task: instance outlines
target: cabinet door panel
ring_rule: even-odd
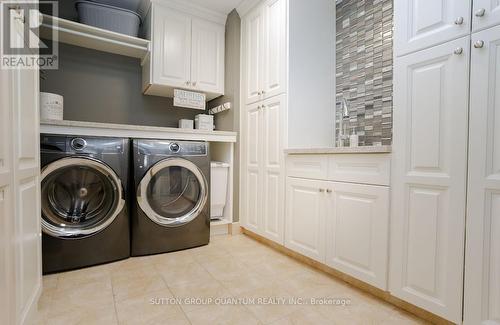
[[[327,214],[327,264],[358,279],[362,280],[383,290],[387,288],[389,208],[389,187],[384,187],[342,183],[332,183],[333,192],[328,194],[329,206]]]
[[[263,29],[264,23],[263,12],[259,6],[245,18],[243,26],[245,38],[244,49],[244,60],[245,64],[243,78],[244,97],[246,104],[253,103],[261,99],[263,62]]]
[[[495,26],[500,24],[500,0],[474,0],[473,3],[473,32]],[[482,16],[479,14],[484,8],[484,13]]]
[[[287,200],[285,242],[285,246],[313,259],[323,263],[325,262],[325,206],[326,186],[325,182],[312,180],[294,178],[290,177],[287,180]]]
[[[465,297],[464,324],[468,325],[479,324],[486,324],[488,320],[494,324],[500,324],[500,25],[473,35],[473,41],[482,39],[485,43],[483,48],[478,49],[472,48],[472,55],[470,104],[469,161],[468,203],[467,210],[467,233],[465,269]]]
[[[286,96],[278,96],[262,102],[261,110],[263,117],[263,155],[262,159],[263,173],[264,180],[263,181],[263,227],[264,236],[283,245],[284,237],[284,211],[285,189],[284,156],[283,148],[284,130],[284,121],[286,106]]]
[[[264,56],[263,61],[264,66],[263,73],[263,84],[264,98],[268,98],[285,92],[286,88],[286,72],[287,64],[286,41],[286,23],[287,19],[286,10],[286,0],[269,0],[264,6],[265,25],[264,30],[264,43],[263,52]]]
[[[399,56],[420,50],[458,38],[467,35],[470,30],[470,19],[471,1],[441,0],[395,0],[394,4],[395,34],[395,53]],[[457,19],[462,21],[461,25],[456,23]]]
[[[12,171],[10,167],[12,160],[11,145],[12,147],[11,109],[12,82],[10,76],[12,71],[8,70],[0,70],[0,136],[2,140],[0,142],[0,324],[9,324],[14,323],[13,314],[15,307],[12,297],[14,290],[14,274],[13,267],[14,263],[12,251],[11,237],[13,232],[11,225],[14,214],[12,203],[11,185],[12,183]]]
[[[153,74],[154,84],[176,87],[187,87],[187,83],[190,79],[191,51],[191,19],[188,15],[158,5],[154,7],[153,32],[152,42],[153,46]]]
[[[262,167],[262,137],[261,132],[263,132],[262,123],[262,115],[260,109],[260,105],[253,104],[246,107],[246,116],[242,131],[243,154],[242,161],[243,170],[242,189],[242,200],[243,212],[242,221],[244,226],[255,233],[260,233],[262,222]]]
[[[468,104],[468,74],[469,38],[465,37],[436,47],[396,59],[395,68],[394,150],[392,155],[391,262],[390,291],[398,297],[456,323],[461,321],[465,216],[467,153]],[[454,50],[459,47],[463,48],[462,55],[455,55]]]
[[[224,26],[198,19],[192,19],[192,46],[191,69],[191,79],[194,88],[198,91],[224,94],[224,40],[225,33]]]

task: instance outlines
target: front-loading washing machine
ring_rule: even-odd
[[[42,252],[43,274],[90,266],[128,258],[130,254],[130,233],[127,203],[130,151],[130,139],[114,138],[41,134],[41,168]]]
[[[208,244],[210,235],[210,203],[209,199],[210,165],[209,146],[208,142],[136,139],[132,141],[135,196],[133,200],[131,218],[132,235],[131,256],[137,256],[169,252]]]

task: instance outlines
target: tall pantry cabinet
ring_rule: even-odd
[[[300,141],[309,141],[316,145],[333,145],[334,139],[333,85],[334,45],[334,6],[330,0],[319,0],[313,4],[300,0],[265,0],[261,1],[245,0],[237,10],[242,18],[241,57],[242,82],[241,87],[242,110],[241,119],[241,198],[240,219],[243,227],[277,243],[284,244],[285,194],[285,157],[284,150],[289,146],[298,146]],[[304,45],[305,41],[310,42],[315,49],[312,54],[309,47]],[[302,136],[297,141],[290,136],[298,133]],[[290,92],[294,88],[300,88],[300,91]],[[328,27],[331,33],[323,33]],[[311,55],[318,57],[311,61]],[[302,127],[309,132],[301,132]],[[317,105],[313,100],[322,103]],[[309,101],[308,106],[302,104]]]
[[[465,270],[464,325],[483,324],[488,320],[495,324],[500,324],[500,25],[493,27],[472,34],[471,80],[470,99],[469,162],[469,170]],[[497,15],[500,8],[500,2],[497,8]]]
[[[468,1],[438,0],[434,1],[418,0],[413,1],[395,0],[394,134],[392,172],[391,243],[389,287],[392,294],[455,323],[480,324],[488,320],[500,325],[500,165],[500,118],[500,52],[499,1]]]

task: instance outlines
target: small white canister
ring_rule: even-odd
[[[63,96],[56,94],[44,92],[40,92],[40,116],[41,120],[63,120]]]

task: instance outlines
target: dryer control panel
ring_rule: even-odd
[[[164,140],[147,140],[145,139],[137,141],[138,150],[141,155],[172,156],[206,156],[208,152],[208,143],[199,141],[186,141]]]

